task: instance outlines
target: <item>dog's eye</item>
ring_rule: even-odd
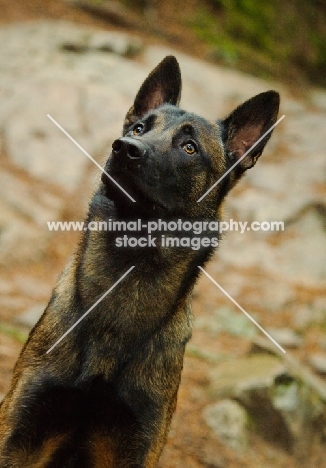
[[[140,123],[136,125],[133,130],[133,134],[135,135],[139,135],[144,132],[143,131],[145,126],[145,125],[141,123]]]
[[[191,155],[197,152],[197,148],[194,142],[190,141],[188,141],[183,145],[183,149],[189,154]]]

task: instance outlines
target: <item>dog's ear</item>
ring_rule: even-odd
[[[236,163],[250,148],[255,143],[271,128],[276,121],[279,107],[280,98],[278,93],[274,91],[267,91],[256,96],[248,100],[233,111],[227,118],[222,121],[222,139],[226,149],[229,167]],[[246,170],[254,166],[258,158],[262,153],[265,146],[270,137],[272,132],[270,132],[243,158],[235,168],[235,175],[239,176]]]
[[[179,64],[174,56],[167,56],[149,75],[142,85],[137,94],[133,105],[127,113],[124,124],[124,134],[128,127],[141,118],[148,112],[164,104],[178,105],[181,93],[181,74]]]

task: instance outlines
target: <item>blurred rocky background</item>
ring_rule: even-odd
[[[287,350],[284,355],[205,277],[201,278],[194,292],[195,324],[193,338],[188,346],[177,408],[168,440],[159,464],[160,468],[196,468],[325,467],[326,453],[326,129],[326,6],[320,1],[259,2],[255,0],[153,1],[77,1],[31,0],[14,2],[0,0],[0,367],[0,400],[8,389],[13,366],[24,341],[46,305],[57,276],[78,243],[79,232],[49,232],[46,221],[80,221],[84,219],[88,201],[99,180],[99,170],[46,116],[51,115],[102,165],[108,156],[112,141],[120,135],[123,119],[141,83],[153,67],[167,54],[177,55],[183,74],[182,107],[210,118],[222,117],[247,98],[271,88],[281,92],[284,119],[277,127],[263,156],[253,170],[248,172],[229,198],[225,208],[225,217],[240,221],[284,221],[285,232],[227,232],[208,269],[213,278]]]

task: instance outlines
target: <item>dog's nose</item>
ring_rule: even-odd
[[[117,155],[127,156],[131,159],[139,159],[146,155],[146,150],[144,146],[140,141],[132,139],[127,137],[123,137],[114,141],[112,145],[113,153]]]

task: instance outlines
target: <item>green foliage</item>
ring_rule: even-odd
[[[191,27],[198,37],[209,45],[211,58],[256,74],[260,76],[271,76],[281,78],[295,79],[302,77],[320,85],[326,85],[326,4],[317,0],[306,2],[298,0],[289,0],[285,2],[278,0],[267,0],[263,2],[256,0],[208,0],[195,15],[191,23]]]
[[[16,340],[21,343],[25,343],[28,337],[28,333],[24,331],[23,332],[20,328],[8,325],[3,322],[0,322],[0,333],[1,333],[15,339]]]

